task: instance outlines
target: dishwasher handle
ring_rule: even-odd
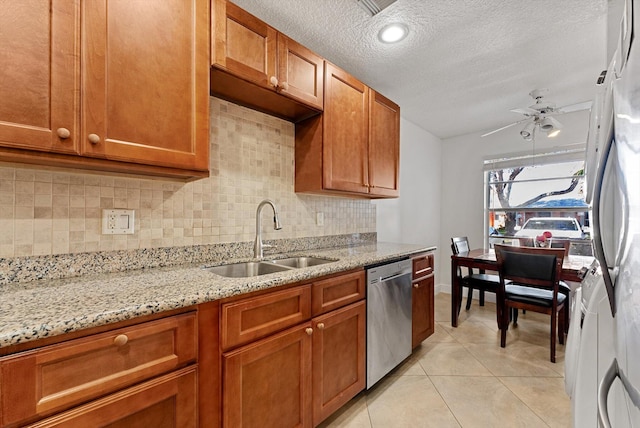
[[[411,272],[401,272],[399,273],[393,274],[389,276],[383,277],[380,278],[380,282],[383,282],[395,279],[406,275],[410,275]]]

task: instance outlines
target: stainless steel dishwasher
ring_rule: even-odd
[[[367,390],[371,387],[385,375],[411,354],[412,336],[412,297],[411,278],[412,267],[411,260],[407,259],[374,267],[367,269]]]

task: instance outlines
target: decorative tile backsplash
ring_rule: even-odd
[[[98,251],[107,251],[252,241],[255,235],[256,208],[261,200],[269,198],[277,205],[283,230],[274,231],[270,206],[263,209],[262,227],[264,239],[280,239],[376,232],[376,206],[368,200],[294,194],[294,125],[289,122],[215,98],[211,98],[211,154],[211,177],[188,183],[167,180],[97,174],[89,172],[6,164],[0,164],[0,257],[46,255]],[[135,233],[131,235],[101,235],[101,212],[109,208],[135,209]],[[324,226],[315,225],[317,212],[323,213]]]

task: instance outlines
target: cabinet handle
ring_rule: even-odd
[[[99,143],[101,139],[100,138],[97,134],[89,134],[88,137],[89,142],[94,145]]]
[[[278,80],[275,76],[271,76],[269,82],[270,80],[271,85],[275,87],[276,89],[278,86]]]
[[[58,128],[56,132],[57,132],[58,137],[62,139],[66,139],[70,137],[71,133],[70,132],[67,128]]]
[[[309,336],[311,336],[313,332],[313,329],[311,328],[306,328],[305,331]]]
[[[324,323],[319,323],[318,322],[317,327],[319,330],[323,330],[325,327]]]
[[[128,336],[124,334],[121,334],[116,336],[113,343],[117,346],[120,347],[125,345],[128,341]]]

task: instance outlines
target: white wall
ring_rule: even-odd
[[[442,273],[440,284],[446,284],[445,290],[450,288],[450,238],[454,236],[468,236],[471,247],[483,247],[484,199],[483,159],[488,156],[522,152],[535,149],[536,153],[543,148],[555,147],[586,142],[589,113],[584,111],[562,115],[559,119],[565,127],[556,138],[548,138],[544,135],[538,135],[534,144],[523,140],[519,134],[522,127],[516,126],[484,138],[480,138],[481,132],[446,139],[442,141],[442,185],[440,237],[439,246],[441,255],[438,271]]]
[[[400,198],[375,201],[377,214],[376,219],[378,240],[388,242],[416,243],[422,245],[439,245],[441,238],[440,233],[441,213],[440,204],[441,182],[441,140],[433,135],[405,119],[401,119],[400,138]],[[442,249],[438,248],[436,255],[436,266]],[[440,273],[436,271],[436,285]]]

